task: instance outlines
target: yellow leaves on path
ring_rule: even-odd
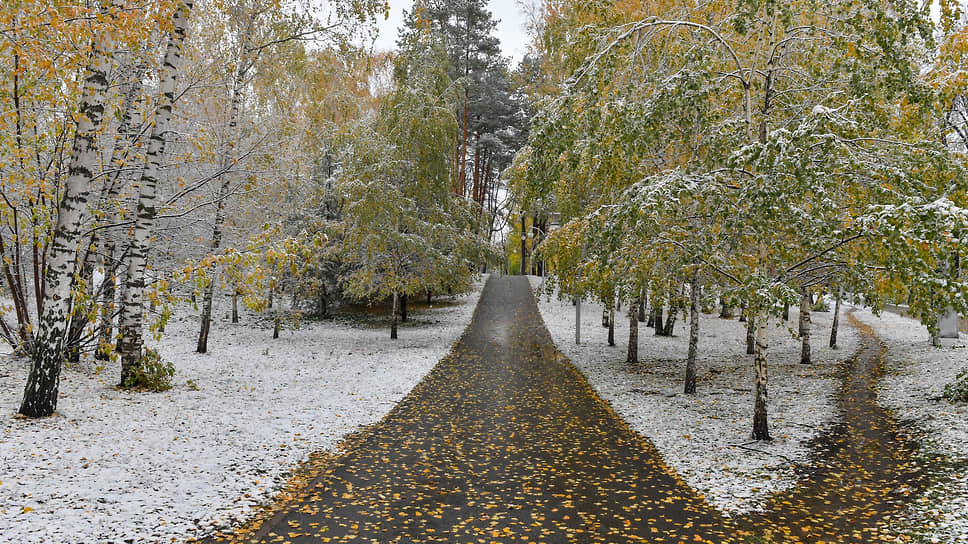
[[[349,441],[345,454],[310,467],[298,477],[302,492],[290,485],[281,505],[270,509],[252,529],[229,538],[224,542],[502,542],[676,543],[771,542],[885,542],[884,521],[908,499],[890,491],[909,475],[903,460],[910,458],[904,442],[895,439],[893,423],[871,405],[870,378],[881,356],[873,339],[851,368],[843,395],[847,425],[819,445],[821,466],[795,491],[777,496],[764,513],[737,520],[725,519],[667,468],[652,445],[635,435],[590,388],[585,380],[555,349],[539,317],[526,279],[490,278],[471,326],[454,349],[381,423]]]

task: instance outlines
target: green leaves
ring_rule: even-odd
[[[337,190],[345,201],[340,257],[352,267],[342,280],[348,294],[361,299],[384,298],[395,293],[411,295],[427,291],[464,290],[473,271],[485,253],[483,240],[477,233],[476,218],[466,202],[452,193],[452,143],[457,132],[454,105],[456,97],[447,72],[447,57],[442,47],[427,38],[409,44],[405,54],[397,62],[395,88],[382,105],[375,120],[358,123],[341,159],[344,168],[337,179]]]

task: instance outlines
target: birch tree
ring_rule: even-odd
[[[120,386],[130,386],[142,357],[142,323],[144,308],[145,274],[150,248],[150,237],[156,214],[156,195],[159,171],[163,163],[168,129],[172,114],[175,90],[181,61],[181,52],[188,30],[188,19],[194,4],[192,0],[181,0],[172,19],[172,30],[169,38],[159,79],[158,97],[144,165],[138,186],[139,190],[135,220],[128,246],[128,267],[122,297],[122,310],[119,326],[121,339],[118,350],[122,358]]]
[[[651,2],[644,18],[637,7],[598,18],[602,24],[576,36],[598,51],[584,59],[559,96],[549,101],[537,118],[529,158],[530,184],[536,194],[556,193],[558,207],[578,224],[595,222],[615,239],[630,238],[609,248],[641,253],[651,265],[671,255],[682,264],[696,260],[728,285],[725,295],[743,303],[755,323],[753,439],[769,440],[767,363],[771,314],[777,303],[796,302],[800,291],[822,283],[835,272],[869,278],[858,283],[873,287],[884,269],[908,266],[917,236],[899,224],[911,225],[916,215],[936,217],[922,233],[935,232],[933,240],[954,228],[951,220],[942,228],[937,206],[926,206],[929,191],[912,183],[918,172],[931,171],[934,178],[958,179],[933,143],[908,128],[924,115],[929,93],[918,79],[919,45],[930,40],[930,24],[908,4],[889,9],[877,2],[801,2],[779,3],[739,2],[727,10],[714,3],[689,12]],[[551,238],[594,234],[596,229],[562,229]],[[656,280],[662,272],[651,266],[634,269]],[[904,278],[913,285],[932,285],[926,275]],[[963,286],[946,288],[940,298],[951,300]],[[852,249],[866,244],[864,260]],[[558,248],[574,248],[585,242],[571,242]],[[558,253],[570,259],[576,254],[569,249]],[[551,239],[546,250],[557,251]],[[609,256],[611,268],[620,261]]]
[[[45,274],[45,288],[42,299],[37,301],[41,309],[31,356],[31,365],[19,413],[29,417],[44,417],[52,415],[56,409],[61,366],[63,361],[65,334],[70,323],[71,291],[82,226],[87,215],[93,179],[97,172],[98,157],[97,136],[103,122],[109,71],[111,67],[111,54],[115,41],[111,20],[124,4],[117,0],[98,14],[99,24],[92,40],[90,63],[84,73],[84,82],[79,102],[77,120],[68,173],[60,196]]]
[[[331,43],[343,44],[367,29],[365,24],[373,21],[376,15],[388,9],[385,3],[374,0],[359,2],[342,1],[333,3],[327,17],[319,17],[312,9],[300,15],[289,3],[270,0],[239,0],[219,4],[227,15],[230,39],[228,46],[234,53],[228,64],[232,67],[228,80],[229,88],[226,126],[218,151],[219,174],[214,199],[214,217],[209,251],[217,253],[222,244],[223,228],[226,218],[226,203],[238,181],[236,166],[239,161],[238,150],[242,137],[242,126],[246,92],[251,84],[252,73],[265,53],[283,44],[309,40],[325,40]],[[202,353],[207,351],[216,281],[212,281],[204,288],[200,328],[196,351]]]

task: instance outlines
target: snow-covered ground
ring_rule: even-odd
[[[390,341],[387,327],[335,322],[305,322],[300,329],[271,340],[271,331],[244,322],[233,326],[224,319],[214,325],[207,355],[193,353],[198,327],[197,312],[177,314],[168,325],[168,334],[157,344],[164,359],[175,364],[174,389],[164,393],[132,393],[116,390],[120,370],[112,363],[101,369],[91,360],[63,372],[57,416],[37,421],[15,418],[28,370],[24,359],[0,355],[0,543],[74,543],[169,542],[200,536],[248,517],[284,483],[286,475],[313,451],[333,449],[345,435],[382,417],[415,386],[455,342],[469,322],[483,286],[479,282],[474,292],[431,310],[411,312],[412,322],[401,327],[399,341]],[[215,314],[227,318],[224,307]]]
[[[797,309],[791,308],[791,322],[771,330],[769,352],[769,415],[773,441],[767,444],[750,442],[753,398],[752,356],[746,355],[746,324],[703,313],[700,322],[697,396],[681,394],[688,343],[688,321],[679,317],[674,338],[657,337],[640,322],[639,332],[639,365],[625,364],[629,324],[624,312],[616,315],[615,347],[607,346],[607,329],[602,327],[602,305],[582,303],[582,345],[575,345],[575,307],[569,302],[539,294],[539,308],[557,347],[581,370],[595,390],[636,430],[657,447],[667,463],[714,505],[730,514],[756,508],[766,496],[796,483],[794,465],[808,460],[808,443],[837,415],[836,396],[840,381],[835,376],[841,361],[851,356],[858,347],[858,334],[846,324],[846,310],[842,309],[837,351],[827,347],[833,312],[813,312],[814,335],[812,342],[813,365],[799,365],[801,345],[788,328],[796,328]],[[532,285],[538,288],[541,278],[532,278]]]
[[[886,359],[886,371],[879,388],[879,399],[882,405],[890,409],[903,423],[915,425],[915,431],[923,432],[922,449],[928,455],[938,453],[960,461],[968,461],[968,405],[950,402],[943,398],[945,385],[954,382],[959,371],[968,367],[968,338],[963,333],[959,339],[943,339],[943,348],[931,347],[926,329],[915,320],[888,312],[876,317],[868,310],[857,309],[856,316],[872,327],[888,348]],[[924,525],[913,528],[926,542],[968,542],[968,473],[961,471],[959,475],[941,480],[927,492],[926,499],[914,505]]]

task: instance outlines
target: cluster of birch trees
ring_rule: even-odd
[[[205,267],[183,267],[186,259],[209,263],[227,239],[240,244],[294,195],[285,186],[309,191],[312,167],[338,125],[368,109],[370,64],[352,46],[385,8],[384,2],[333,2],[322,6],[272,0],[145,1],[37,2],[26,0],[6,3],[0,10],[0,197],[0,247],[3,287],[0,333],[5,341],[32,361],[20,413],[31,418],[54,413],[62,364],[86,351],[121,360],[121,386],[132,386],[131,377],[144,362],[143,339],[151,326],[163,326],[164,316],[148,312],[176,282],[187,280]],[[203,352],[215,281],[206,282],[201,294],[205,311],[199,343]],[[229,214],[226,209],[247,199],[263,206],[247,206],[246,213]]]
[[[381,0],[120,0],[47,2],[19,0],[0,7],[0,246],[2,286],[0,336],[31,363],[20,413],[31,418],[54,414],[63,364],[87,354],[121,363],[121,387],[137,387],[154,362],[144,345],[145,335],[162,333],[173,304],[191,299],[200,315],[196,351],[208,352],[216,296],[226,291],[232,294],[232,320],[238,320],[239,301],[269,316],[276,331],[309,304],[322,314],[333,300],[375,303],[393,300],[392,338],[408,297],[466,290],[473,276],[495,253],[488,242],[500,229],[508,196],[498,176],[527,134],[527,116],[511,85],[512,75],[492,33],[496,25],[483,0],[420,0],[410,12],[395,55],[369,50],[377,18],[386,16],[390,6]]]
[[[712,296],[742,312],[749,324],[755,373],[752,438],[768,441],[767,378],[769,335],[775,318],[790,305],[804,307],[819,293],[846,294],[877,308],[889,299],[905,301],[935,335],[939,314],[968,310],[968,283],[961,263],[968,252],[968,177],[965,170],[965,28],[956,2],[942,2],[941,23],[932,23],[927,5],[904,0],[689,1],[639,0],[628,2],[555,0],[542,3],[535,22],[542,69],[531,85],[541,97],[528,145],[518,154],[509,175],[523,212],[541,217],[560,213],[563,225],[538,248],[561,292],[572,297],[591,297],[612,306],[622,300],[635,313],[642,304],[692,308],[692,337],[698,338],[699,296]],[[695,391],[695,348],[691,349],[685,391]]]

